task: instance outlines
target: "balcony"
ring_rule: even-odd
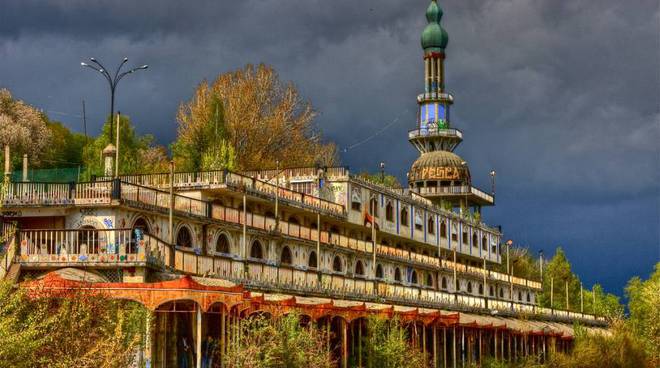
[[[457,197],[464,196],[481,205],[490,205],[494,204],[494,197],[490,194],[488,194],[472,186],[466,185],[461,186],[448,186],[426,187],[422,187],[410,189],[413,192],[425,197]]]
[[[320,210],[328,214],[341,217],[345,216],[344,206],[324,199],[298,192],[245,175],[227,171],[205,171],[201,172],[182,172],[174,173],[172,181],[176,191],[190,190],[214,190],[231,189],[237,191],[246,191],[253,195],[267,198],[272,200],[276,195],[285,203],[296,205],[314,210]],[[151,174],[125,175],[118,177],[122,182],[152,188],[165,190],[170,188],[170,173],[165,173]],[[342,168],[332,168],[332,174],[343,174]],[[305,173],[302,168],[295,173]],[[103,180],[111,179],[104,176]]]
[[[425,129],[414,129],[409,131],[408,134],[409,140],[422,137],[442,137],[455,138],[458,140],[462,140],[463,136],[462,132],[460,130],[452,128],[443,129],[436,126],[432,126]]]

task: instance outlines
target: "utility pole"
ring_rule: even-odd
[[[581,308],[580,306],[581,313],[584,313],[584,308],[583,291],[583,287],[581,282],[580,287],[580,298]]]
[[[569,301],[568,284],[568,280],[566,280],[565,283],[565,287],[566,305],[566,309],[568,312],[569,308]]]
[[[120,116],[121,114],[118,110],[116,121],[116,142],[115,163],[115,178],[119,177],[119,143],[120,139],[119,135],[120,129]]]
[[[169,240],[169,244],[172,246],[170,258],[170,266],[174,267],[175,251],[175,243],[173,231],[173,220],[174,198],[174,160],[170,160],[170,168],[169,179],[170,183],[169,198],[168,228]]]
[[[82,103],[82,111],[83,129],[85,138],[85,142],[87,142],[88,137],[87,133],[86,116],[85,101],[83,98]]]
[[[554,288],[554,277],[551,277],[550,297],[550,306],[551,310],[553,308],[553,304]]]
[[[275,209],[275,231],[279,230],[279,212],[278,214],[279,206],[279,173],[280,175],[279,168],[279,160],[276,160],[276,178]]]

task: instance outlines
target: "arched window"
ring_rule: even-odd
[[[217,237],[215,251],[219,253],[223,253],[227,254],[230,253],[230,247],[229,240],[226,234],[222,233]]]
[[[465,230],[462,235],[462,241],[464,245],[467,245],[469,240],[468,234]]]
[[[401,280],[401,272],[399,268],[395,268],[394,276],[394,280],[400,282]]]
[[[445,222],[441,222],[440,227],[440,236],[443,238],[447,238],[447,228]]]
[[[447,281],[445,277],[442,277],[441,284],[441,288],[443,289],[447,289]]]
[[[359,276],[363,276],[364,274],[364,268],[363,264],[359,259],[356,263],[355,270],[355,274]]]
[[[435,230],[435,226],[434,217],[429,215],[427,227],[427,232],[430,234],[434,234]]]
[[[300,225],[300,222],[297,217],[293,216],[290,216],[288,220],[289,223],[291,224]]]
[[[138,217],[135,221],[132,228],[135,230],[138,229],[143,233],[148,234],[150,233],[150,229],[148,224],[146,220],[142,217]]]
[[[376,270],[376,278],[381,279],[383,279],[383,270],[381,265],[379,264],[378,263]]]
[[[418,283],[418,279],[417,274],[415,270],[413,270],[411,274],[411,282],[412,284],[416,284]]]
[[[484,285],[480,284],[479,283],[478,290],[479,295],[483,295],[484,289],[483,291],[483,286]]]
[[[522,301],[522,294],[519,290],[518,295],[518,300],[521,301]]]
[[[291,265],[292,263],[292,256],[290,248],[286,246],[282,248],[280,259],[280,263],[286,265]]]
[[[263,259],[263,248],[261,243],[257,240],[256,240],[252,243],[250,253],[250,257],[256,259]]]
[[[488,249],[487,239],[486,236],[483,236],[482,239],[482,250],[487,251]]]
[[[477,247],[478,247],[478,238],[476,233],[473,233],[472,236],[472,246]]]
[[[316,268],[318,267],[317,256],[315,252],[316,251],[312,251],[309,256],[308,263],[308,267],[312,268]]]
[[[493,297],[494,295],[494,289],[492,285],[489,288],[489,296]]]
[[[504,295],[503,288],[500,288],[499,291],[499,296],[500,298],[504,298]]]
[[[394,208],[391,201],[388,201],[386,207],[386,220],[391,222],[394,221]]]
[[[181,247],[192,247],[192,240],[193,238],[191,233],[188,227],[187,226],[183,226],[178,230],[176,238],[176,245],[180,246]]]
[[[333,271],[338,272],[342,272],[342,262],[340,257],[339,256],[335,256],[333,260]]]
[[[378,217],[378,202],[376,198],[374,197],[375,198],[371,198],[369,206],[369,213],[375,217]]]
[[[402,226],[409,226],[409,213],[407,209],[407,207],[403,207],[400,212],[400,221]]]
[[[467,287],[467,291],[468,293],[472,293],[472,286],[471,282],[468,282]]]
[[[530,293],[528,291],[527,296],[526,298],[528,303],[532,302],[531,301]]]
[[[433,276],[431,274],[427,274],[426,279],[426,286],[432,287],[433,285]]]

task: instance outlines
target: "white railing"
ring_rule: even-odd
[[[144,262],[146,258],[146,252],[143,240],[138,234],[129,229],[86,229],[66,230],[45,229],[41,230],[22,230],[18,231],[19,251],[18,258],[20,262],[33,263],[111,263]]]

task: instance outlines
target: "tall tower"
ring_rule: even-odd
[[[450,113],[453,98],[445,89],[444,77],[445,73],[444,64],[446,47],[448,43],[448,33],[441,27],[442,10],[438,5],[436,0],[432,0],[426,11],[427,24],[421,35],[421,45],[423,50],[424,70],[424,93],[417,96],[417,102],[419,106],[416,128],[410,131],[408,135],[409,140],[420,153],[420,157],[413,163],[408,174],[408,184],[412,191],[440,205],[449,204],[453,207],[479,207],[483,205],[492,205],[494,201],[493,196],[472,187],[470,171],[466,162],[453,152],[462,141],[463,135],[461,131],[452,127]]]

